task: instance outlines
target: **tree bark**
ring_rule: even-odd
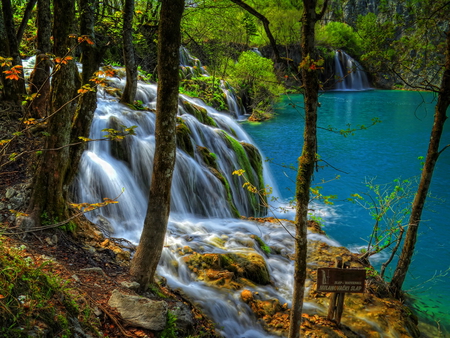
[[[299,159],[299,164],[296,181],[296,210],[295,225],[296,229],[295,246],[294,271],[294,288],[290,319],[289,338],[295,338],[300,337],[300,331],[305,287],[306,273],[307,243],[307,220],[308,208],[310,197],[310,187],[317,159],[316,155],[317,151],[317,134],[316,130],[319,84],[319,80],[317,71],[313,66],[315,58],[315,24],[322,17],[327,5],[327,1],[325,1],[324,6],[320,14],[316,12],[317,0],[303,0],[304,7],[302,18],[302,42],[301,46],[302,56],[302,65],[301,70],[304,101],[305,117],[305,122],[302,153]]]
[[[421,176],[417,193],[414,199],[405,239],[399,259],[391,281],[389,287],[392,294],[397,298],[401,298],[402,295],[401,290],[414,253],[415,244],[417,240],[417,234],[422,215],[423,210],[436,163],[441,152],[439,151],[441,137],[444,129],[444,125],[447,118],[446,114],[450,103],[450,31],[446,31],[446,54],[445,67],[438,95],[438,100],[435,108],[434,121],[431,133],[427,154]]]
[[[133,104],[135,98],[137,87],[137,67],[135,59],[135,53],[133,45],[133,36],[132,23],[134,11],[134,0],[125,0],[124,12],[123,25],[123,51],[126,70],[126,84],[120,102],[124,103]]]
[[[82,76],[82,85],[90,84],[92,88],[94,83],[90,81],[94,75],[99,69],[107,45],[101,45],[95,36],[95,15],[98,5],[98,0],[80,0],[80,30],[81,38],[85,37],[90,40],[81,43],[81,51],[82,49],[81,62],[83,67]],[[70,152],[69,156],[72,162],[65,180],[66,185],[70,185],[78,170],[78,165],[85,147],[85,143],[78,144],[80,141],[79,136],[88,138],[94,114],[97,107],[97,90],[94,86],[94,90],[84,93],[78,101],[77,108],[72,126],[71,137],[71,143],[76,144],[70,147]]]
[[[9,55],[5,56],[12,58],[12,66],[22,66],[21,56],[19,50],[19,43],[16,38],[16,34],[15,29],[13,18],[13,14],[10,0],[2,0],[2,6],[4,27],[8,43]],[[23,69],[21,72],[19,80],[10,80],[6,79],[4,82],[3,94],[5,100],[9,100],[17,103],[18,104],[22,101],[23,97],[21,96],[25,94],[25,83],[23,75]]]
[[[148,208],[139,245],[132,262],[131,273],[134,279],[141,285],[141,289],[145,290],[154,279],[154,275],[162,252],[170,209],[171,185],[176,155],[176,118],[178,107],[179,81],[179,50],[181,42],[180,24],[184,6],[184,0],[163,0],[161,8],[158,44],[158,80],[156,129],[155,133],[156,143],[152,179],[150,190]]]
[[[46,221],[55,222],[61,221],[68,217],[68,211],[66,202],[68,187],[64,184],[66,175],[71,162],[69,155],[70,132],[74,109],[73,99],[76,88],[78,74],[74,61],[65,59],[67,63],[56,64],[59,68],[53,76],[52,83],[50,108],[52,114],[48,121],[48,130],[49,135],[46,140],[45,148],[33,182],[33,189],[28,212],[34,221],[39,225],[42,217],[47,217]],[[69,37],[72,33],[75,14],[75,0],[54,0],[54,24],[53,31],[55,56],[61,58],[73,56],[74,39]]]
[[[240,0],[229,0],[231,1],[239,6],[257,18],[261,21],[264,27],[267,37],[268,37],[275,56],[275,61],[276,63],[280,63],[282,62],[275,39],[272,34],[269,25],[270,23],[268,19],[263,15],[257,11],[252,7]]]
[[[37,46],[38,52],[36,56],[36,60],[34,69],[30,76],[29,83],[29,90],[30,94],[37,94],[28,108],[30,112],[31,117],[36,118],[45,118],[48,114],[49,106],[50,84],[50,72],[51,64],[50,55],[52,48],[51,40],[52,30],[50,0],[38,0],[37,11],[37,23],[38,27],[37,36]]]

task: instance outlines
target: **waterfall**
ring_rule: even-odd
[[[225,337],[271,337],[261,326],[248,305],[241,300],[240,291],[214,287],[198,279],[188,267],[182,251],[188,246],[198,253],[217,253],[250,254],[264,256],[272,283],[264,286],[249,284],[246,288],[256,292],[265,297],[289,304],[292,291],[293,265],[287,254],[294,251],[294,241],[281,225],[274,223],[265,224],[233,218],[236,214],[262,216],[266,214],[266,209],[261,206],[261,200],[243,188],[244,178],[232,175],[233,171],[245,167],[248,179],[256,186],[264,186],[259,180],[264,176],[267,183],[273,186],[260,154],[248,136],[238,124],[228,116],[204,105],[202,101],[180,95],[177,128],[184,132],[177,133],[178,143],[175,171],[173,180],[171,213],[166,238],[166,243],[157,272],[166,278],[170,287],[181,289],[214,320]],[[104,224],[109,221],[114,236],[128,239],[137,243],[141,233],[147,206],[154,151],[156,85],[139,83],[137,97],[148,110],[135,110],[118,103],[117,99],[104,92],[98,93],[98,104],[91,130],[90,139],[102,139],[107,128],[119,129],[136,125],[136,135],[127,137],[121,141],[103,141],[91,142],[82,157],[79,174],[73,187],[76,202],[97,203],[106,197],[113,198],[123,192],[118,202],[85,214],[93,223]],[[253,236],[258,236],[284,255],[263,253]],[[113,79],[111,84],[122,89],[125,80]],[[317,314],[317,307],[307,303],[304,307]],[[293,226],[287,223],[283,226],[294,232]],[[261,170],[264,165],[264,169],[258,172],[258,160]]]
[[[336,78],[335,90],[346,91],[353,91],[368,90],[372,89],[369,82],[366,74],[362,67],[359,63],[346,53],[341,50],[337,50],[335,54],[334,60],[335,66],[335,80]]]
[[[210,77],[210,75],[207,70],[206,67],[202,65],[201,61],[190,53],[189,50],[182,46],[180,48],[180,69],[183,79],[189,79],[201,76]],[[234,118],[238,120],[242,120],[246,118],[246,112],[241,100],[237,95],[235,90],[229,83],[222,79],[220,79],[220,86],[225,96],[228,107],[228,111]],[[257,49],[255,50],[259,53]]]

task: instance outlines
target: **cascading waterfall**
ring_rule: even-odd
[[[293,239],[280,225],[268,223],[261,227],[258,223],[231,217],[238,213],[248,216],[262,216],[267,213],[257,196],[243,189],[244,178],[232,174],[233,170],[246,169],[247,179],[262,189],[261,177],[265,174],[266,182],[273,186],[266,169],[258,172],[258,166],[263,166],[259,152],[247,135],[235,121],[196,100],[180,95],[178,126],[188,137],[179,137],[175,170],[172,189],[172,207],[165,247],[158,270],[159,274],[165,277],[172,288],[180,288],[210,316],[220,327],[220,331],[227,337],[271,337],[261,327],[248,306],[240,298],[240,291],[214,287],[196,279],[194,273],[189,270],[180,250],[188,246],[198,253],[252,253],[265,258],[272,284],[264,286],[253,285],[248,288],[265,296],[279,299],[281,303],[289,303],[292,291],[292,263],[286,254],[293,252]],[[97,203],[105,197],[115,197],[123,190],[118,204],[110,205],[87,214],[88,218],[95,223],[108,221],[113,229],[114,236],[126,238],[138,243],[147,207],[154,149],[155,114],[152,110],[155,106],[156,86],[140,83],[137,96],[150,111],[136,111],[118,103],[117,99],[105,93],[99,93],[98,105],[92,125],[90,139],[101,139],[106,128],[118,129],[136,125],[136,135],[126,137],[123,141],[91,142],[82,157],[79,175],[73,187],[77,202]],[[271,247],[278,247],[284,255],[269,255],[261,251],[254,238],[255,233]],[[114,86],[123,88],[125,81],[114,79]],[[306,303],[305,308],[315,313],[317,307]],[[286,222],[285,226],[294,232],[292,226]]]
[[[335,90],[346,91],[353,91],[368,90],[372,89],[369,82],[366,74],[361,65],[355,60],[342,50],[337,50],[335,53],[335,77],[336,79]]]
[[[211,77],[207,70],[202,64],[200,60],[191,54],[183,45],[180,49],[180,68],[183,78],[186,79],[194,78],[200,76]],[[221,79],[217,79],[217,81],[220,81],[220,86],[226,98],[227,103],[228,107],[228,111],[232,116],[238,120],[245,118],[246,112],[244,107],[241,101],[238,97],[234,88],[226,81]]]

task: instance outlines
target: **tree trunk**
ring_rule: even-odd
[[[29,0],[25,9],[22,19],[21,23],[17,31],[16,38],[19,44],[20,44],[21,40],[22,40],[25,29],[27,25],[33,9],[35,5],[37,0]]]
[[[15,29],[13,18],[13,14],[10,0],[2,0],[2,8],[3,14],[4,26],[9,48],[9,53],[8,57],[12,58],[12,66],[22,66],[21,56],[19,50],[19,43],[16,38],[16,34]],[[16,102],[17,104],[21,102],[23,98],[22,95],[25,94],[25,83],[22,69],[19,80],[5,80],[5,86],[3,90],[4,99]]]
[[[281,60],[277,45],[275,39],[272,34],[269,25],[270,23],[268,19],[263,15],[257,11],[252,7],[240,0],[229,0],[231,1],[239,6],[257,18],[261,21],[264,27],[266,34],[269,39],[269,41],[275,56],[275,63],[281,63]]]
[[[94,75],[99,69],[102,58],[107,47],[99,45],[99,41],[95,37],[95,15],[98,5],[98,0],[80,0],[80,30],[81,38],[89,39],[81,43],[82,52],[81,61],[83,67],[82,76],[82,85],[90,84],[93,87],[93,82],[90,81]],[[89,135],[94,113],[97,107],[97,90],[95,86],[94,91],[89,91],[83,94],[79,100],[72,125],[71,138],[71,143],[80,143],[79,137],[88,137]],[[72,162],[67,175],[65,184],[70,185],[77,172],[80,159],[86,145],[82,143],[70,147],[70,152],[69,156]]]
[[[126,70],[126,84],[120,102],[124,103],[133,104],[135,98],[137,87],[137,67],[135,59],[135,53],[133,45],[133,34],[132,23],[134,11],[134,0],[125,0],[124,12],[123,25],[123,51]]]
[[[313,66],[315,58],[315,24],[322,17],[327,5],[327,1],[325,1],[324,6],[320,14],[316,13],[316,9],[317,0],[303,0],[304,8],[302,19],[302,43],[301,47],[302,55],[302,66],[301,70],[305,113],[305,122],[302,153],[299,159],[299,164],[296,182],[296,211],[295,224],[296,228],[294,270],[294,288],[290,319],[289,338],[295,338],[300,337],[300,332],[306,276],[307,238],[307,220],[308,208],[310,197],[310,188],[316,162],[317,144],[317,135],[316,130],[319,84],[318,73]]]
[[[37,23],[38,27],[37,36],[37,46],[38,52],[36,56],[36,60],[34,69],[30,76],[29,83],[29,90],[30,94],[37,94],[30,104],[29,109],[31,117],[36,118],[43,118],[48,116],[50,88],[50,72],[51,64],[50,55],[52,47],[51,43],[52,27],[51,17],[50,0],[38,0],[37,13]]]
[[[450,103],[450,31],[446,31],[446,56],[444,72],[438,95],[438,100],[435,108],[434,121],[431,133],[429,145],[425,162],[422,172],[417,193],[414,199],[405,239],[401,253],[393,276],[389,286],[391,293],[398,298],[402,298],[401,290],[414,253],[415,244],[417,239],[418,228],[420,223],[422,214],[435,166],[441,151],[439,150],[441,137],[444,129],[444,125],[447,118],[446,114]]]
[[[132,262],[131,272],[135,280],[141,285],[141,289],[145,290],[154,279],[154,275],[162,252],[170,209],[171,186],[176,154],[176,117],[178,108],[179,74],[179,51],[181,40],[180,26],[182,14],[184,7],[184,0],[162,0],[159,28],[158,49],[158,80],[156,130],[155,134],[156,140],[155,156],[154,161],[148,208],[139,245]]]
[[[48,121],[48,131],[49,135],[46,140],[45,148],[33,182],[33,189],[28,212],[36,223],[40,224],[41,218],[46,218],[46,221],[53,222],[63,221],[68,215],[66,201],[68,187],[64,185],[66,175],[71,162],[69,155],[69,149],[71,126],[74,109],[73,99],[76,88],[78,74],[74,61],[65,59],[66,64],[62,62],[55,66],[59,68],[52,77],[51,101],[50,106],[52,114]],[[73,56],[74,39],[68,37],[73,33],[72,29],[75,15],[75,0],[54,0],[54,24],[53,31],[55,56],[61,58]]]

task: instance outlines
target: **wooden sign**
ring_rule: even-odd
[[[353,293],[363,293],[365,288],[366,271],[363,269],[352,269],[330,268],[318,268],[317,273],[317,291],[324,292]]]

